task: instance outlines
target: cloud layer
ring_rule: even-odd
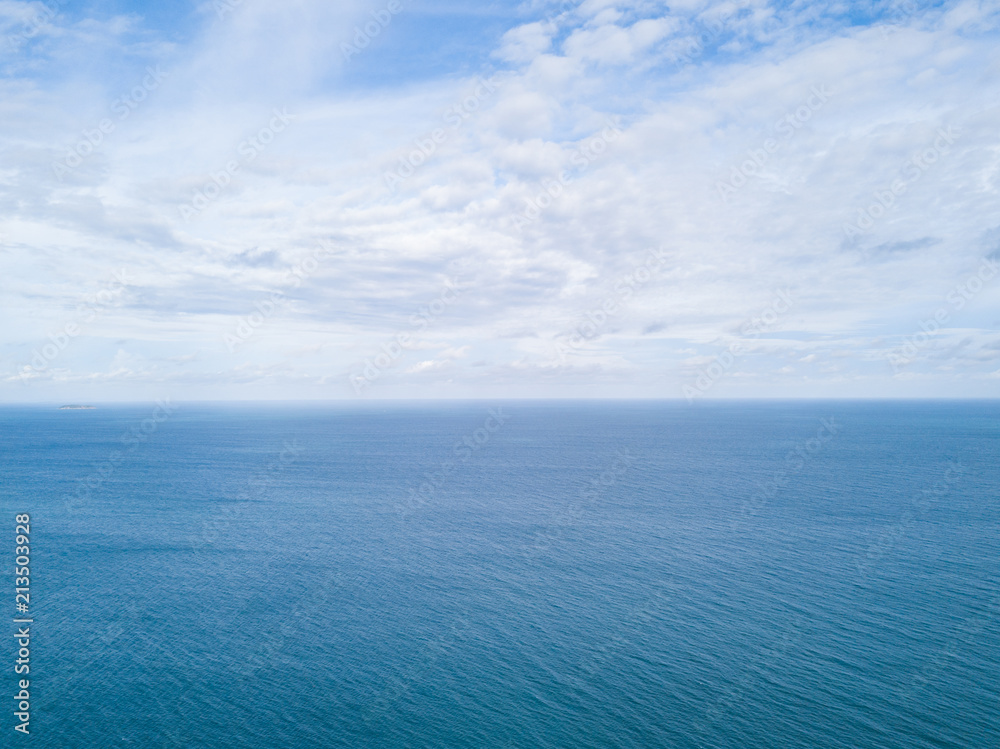
[[[608,2],[511,4],[474,11],[416,2],[224,1],[193,7],[173,24],[141,15],[85,17],[67,4],[1,3],[0,259],[4,272],[1,398],[6,401],[228,398],[923,396],[996,396],[1000,382],[1000,99],[999,4],[992,2],[875,6],[861,16],[849,6],[754,2]]]

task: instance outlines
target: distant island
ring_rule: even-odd
[[[69,405],[64,405],[59,407],[59,410],[64,410],[69,409],[73,410],[86,409],[94,409],[97,407],[90,405],[80,405],[73,404]]]

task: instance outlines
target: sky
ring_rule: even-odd
[[[103,402],[147,400],[518,398],[910,398],[996,397],[1000,391],[1000,2],[858,3],[650,1],[523,2],[260,0],[161,3],[0,1],[0,402]]]

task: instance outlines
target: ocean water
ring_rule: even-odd
[[[15,641],[5,638],[0,693],[7,695],[0,745],[66,749],[122,747],[678,747],[996,748],[1000,743],[1000,409],[997,403],[811,402],[791,403],[503,403],[252,406],[199,405],[106,407],[80,412],[37,407],[0,407],[0,500],[10,618],[14,613],[14,515],[31,514],[31,735],[13,731]]]

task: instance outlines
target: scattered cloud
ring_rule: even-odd
[[[220,14],[211,4],[174,24],[142,13],[92,17],[35,3],[0,3],[0,119],[0,249],[5,281],[0,398],[11,400],[141,397],[353,397],[350,368],[402,331],[413,335],[404,355],[364,397],[579,396],[679,397],[692,367],[712,360],[777,289],[790,289],[796,305],[775,329],[755,339],[711,395],[995,395],[1000,280],[986,280],[901,373],[884,356],[914,334],[998,247],[1000,64],[995,3],[951,2],[907,14],[762,1],[511,3],[502,15],[461,15],[435,59],[452,65],[419,67],[393,79],[377,73],[426,26],[429,11],[407,4],[354,56],[341,52],[384,6],[307,0],[291,8],[247,0]],[[601,326],[600,336],[560,363],[554,343],[656,247],[670,251],[670,263]],[[122,293],[42,370],[32,359],[123,266],[129,280]],[[225,347],[226,334],[277,289],[282,301],[235,354]],[[389,191],[384,176],[409,160],[413,174]],[[452,280],[463,291],[438,314],[431,308]],[[482,55],[459,42],[472,34],[492,40]],[[287,129],[272,127],[276,111],[288,113]],[[600,137],[611,121],[621,131],[613,140]],[[721,200],[719,183],[741,185]],[[815,90],[830,92],[816,108]]]

